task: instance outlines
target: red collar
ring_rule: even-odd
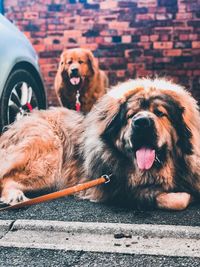
[[[75,107],[77,112],[80,112],[81,108],[80,95],[80,94],[79,90],[77,90],[76,95],[76,100]]]

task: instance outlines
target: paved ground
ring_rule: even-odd
[[[6,211],[0,213],[0,221],[8,220],[15,225],[20,220],[29,220],[32,222],[36,220],[58,221],[73,222],[116,223],[122,223],[131,225],[135,224],[160,225],[192,226],[193,229],[199,229],[200,225],[200,204],[193,205],[184,211],[178,212],[173,212],[157,210],[153,211],[138,211],[127,208],[97,203],[93,203],[86,201],[74,199],[73,197],[67,197],[50,202],[36,205],[25,209]],[[105,252],[101,253],[81,250],[75,251],[68,251],[64,249],[44,249],[31,247],[25,248],[15,246],[7,247],[0,246],[0,267],[15,266],[26,267],[31,266],[76,266],[91,267],[96,266],[101,267],[124,266],[140,266],[151,267],[170,266],[176,267],[183,266],[200,266],[200,257],[183,256],[167,256],[163,249],[163,255],[147,255],[143,250],[138,253],[127,254],[121,253],[107,253],[105,247]],[[5,228],[1,227],[0,232],[2,231],[2,238],[0,234],[0,241],[2,241],[5,235],[20,239],[20,242],[23,242],[23,238],[29,238],[29,232],[22,233],[17,238],[17,232],[13,231],[13,235],[6,228],[11,228],[7,224]],[[163,240],[163,244],[168,243],[173,245],[174,240],[168,241]],[[58,237],[56,241],[60,244],[62,239]],[[34,242],[33,237],[31,242]]]
[[[0,220],[15,220],[19,219],[42,220],[74,221],[85,222],[106,222],[117,223],[160,224],[185,225],[200,226],[200,204],[195,205],[191,206],[187,209],[185,211],[173,212],[157,210],[151,211],[138,211],[127,208],[105,205],[107,204],[96,203],[92,203],[88,201],[78,200],[71,197],[67,197],[60,199],[56,200],[46,203],[44,203],[29,207],[18,210],[13,210],[0,212]]]
[[[131,255],[121,254],[100,253],[82,252],[83,251],[77,252],[51,250],[25,249],[17,248],[10,248],[6,249],[0,249],[0,267],[15,267],[29,267],[27,266],[36,267],[100,267],[200,267],[200,258],[195,258],[175,257],[171,258],[164,256]]]

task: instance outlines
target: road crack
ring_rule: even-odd
[[[14,224],[16,221],[17,220],[13,220],[10,224],[7,231],[4,231],[6,232],[2,234],[2,237],[0,234],[0,240],[4,238],[10,231],[14,231],[12,230],[14,225]]]

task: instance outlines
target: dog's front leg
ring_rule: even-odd
[[[158,208],[162,209],[173,210],[182,210],[186,209],[193,200],[192,196],[188,193],[184,192],[178,192],[176,193],[173,192],[169,193],[162,193],[157,196],[156,199],[157,204]]]
[[[136,200],[138,208],[147,209],[155,208],[170,210],[182,210],[186,209],[193,200],[192,196],[188,193],[184,192],[165,192],[162,187],[156,186],[150,186],[146,187],[138,186],[134,191],[134,196]]]
[[[6,179],[2,181],[1,182],[1,195],[0,202],[3,203],[11,205],[14,205],[20,202],[28,200],[28,199],[24,194],[22,190],[22,186],[18,183],[11,179]]]
[[[157,196],[160,196],[158,195],[163,194],[164,190],[163,191],[162,187],[155,185],[152,185],[148,186],[139,186],[133,189],[132,190],[132,194],[136,207],[143,210],[150,210],[158,207],[157,202]]]

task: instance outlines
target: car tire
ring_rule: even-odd
[[[0,103],[0,130],[3,131],[7,125],[8,125],[19,119],[34,109],[45,109],[46,105],[43,99],[41,89],[43,92],[44,88],[39,88],[41,87],[38,83],[36,78],[28,71],[24,69],[15,69],[9,76],[7,80],[1,96]]]

